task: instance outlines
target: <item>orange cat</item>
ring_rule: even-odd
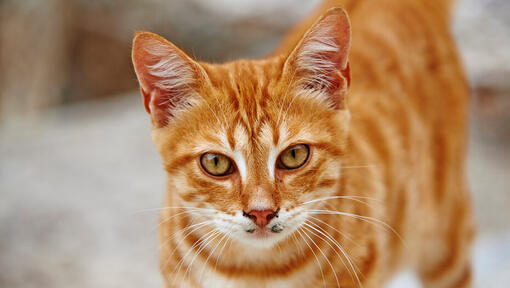
[[[468,110],[468,90],[449,29],[450,0],[347,0],[325,2],[312,18],[322,15],[317,21],[308,20],[296,28],[272,56],[259,60],[243,60],[222,64],[198,63],[162,37],[148,32],[139,32],[134,39],[132,56],[146,109],[152,116],[154,140],[168,174],[168,185],[160,229],[161,249],[161,269],[167,287],[380,287],[402,268],[414,269],[426,287],[471,287],[470,247],[475,232],[465,174],[466,134]]]

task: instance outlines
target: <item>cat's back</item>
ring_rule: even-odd
[[[350,108],[356,111],[370,110],[371,106],[375,109],[381,109],[400,113],[398,119],[403,120],[406,114],[414,115],[425,121],[432,120],[439,121],[446,116],[450,119],[457,118],[466,120],[467,86],[450,28],[450,0],[434,0],[430,1],[418,0],[405,1],[391,0],[364,0],[349,8],[353,29],[353,38],[351,56],[352,85],[349,100]],[[399,107],[405,111],[398,111]]]
[[[433,171],[437,169],[448,169],[455,165],[463,172],[469,95],[467,85],[450,27],[451,0],[412,0],[408,1],[388,0],[367,0],[353,2],[350,13],[353,29],[353,39],[351,53],[351,62],[352,84],[348,97],[348,103],[352,118],[353,141],[364,141],[370,143],[379,161],[388,164],[401,164],[403,169],[407,169],[411,166],[418,167],[426,178],[437,180],[437,175],[448,175],[443,171]],[[431,167],[423,167],[424,163],[430,163]],[[431,174],[423,173],[427,169]],[[400,174],[397,167],[395,174]]]

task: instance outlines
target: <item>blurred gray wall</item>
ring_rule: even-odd
[[[245,57],[259,57],[270,51],[289,28],[313,9],[320,0],[97,0],[2,0],[0,4],[0,122],[9,120],[9,115],[31,115],[49,107],[94,98],[102,98],[137,89],[137,82],[130,63],[130,44],[134,31],[149,30],[164,36],[200,60],[219,62]],[[510,102],[508,98],[510,69],[510,0],[459,0],[454,29],[477,97],[475,102],[483,118],[507,118]],[[505,128],[493,123],[488,123],[490,133],[497,135]]]
[[[283,33],[315,6],[318,0],[215,0],[98,0],[94,1],[78,0],[0,0],[0,121],[6,120],[13,114],[32,114],[49,107],[85,99],[105,97],[136,89],[137,82],[131,67],[130,52],[131,39],[135,31],[148,30],[164,36],[200,60],[223,61],[244,57],[259,57],[270,51],[276,44]]]

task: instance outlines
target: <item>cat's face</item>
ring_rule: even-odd
[[[264,60],[244,60],[221,65],[197,63],[164,39],[149,33],[141,33],[135,38],[133,57],[147,111],[151,113],[154,126],[153,137],[169,176],[169,191],[176,200],[175,206],[184,207],[197,223],[201,222],[243,243],[259,247],[270,247],[291,234],[308,220],[306,211],[317,205],[313,200],[329,196],[335,192],[339,183],[342,152],[345,148],[349,115],[344,106],[344,97],[348,82],[347,52],[350,40],[350,32],[348,20],[342,11],[331,11],[313,27],[289,57],[277,57]]]

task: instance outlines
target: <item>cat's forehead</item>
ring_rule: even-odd
[[[229,97],[229,101],[240,102],[254,100],[259,101],[266,97],[274,96],[271,90],[277,87],[282,75],[283,60],[280,58],[272,58],[264,60],[241,60],[218,65],[208,65],[204,66],[210,82],[211,88],[224,95]]]
[[[230,79],[254,81],[268,79],[280,75],[282,71],[284,60],[282,57],[273,57],[275,58],[259,59],[247,59],[234,61],[221,64],[209,64],[205,63],[204,69],[205,68],[213,82],[220,82],[223,80],[232,80]]]
[[[208,106],[213,106],[221,118],[225,121],[222,125],[225,130],[229,131],[233,138],[245,143],[247,142],[246,138],[256,138],[260,135],[272,135],[278,125],[276,117],[277,111],[281,104],[281,94],[278,90],[281,73],[281,61],[276,59],[263,61],[257,60],[244,60],[218,65],[208,65],[204,67],[210,83],[203,92],[207,98]],[[271,140],[265,136],[264,140]]]
[[[293,92],[283,75],[284,58],[271,58],[266,60],[242,60],[219,65],[204,64],[204,69],[207,74],[209,83],[202,92],[205,100],[197,112],[197,117],[201,122],[199,126],[203,136],[195,141],[200,144],[198,150],[204,149],[213,145],[222,152],[235,151],[243,151],[252,154],[267,154],[270,149],[281,149],[295,142],[309,142],[317,138],[311,116]],[[206,114],[209,121],[203,121]],[[316,112],[314,108],[306,106]]]

